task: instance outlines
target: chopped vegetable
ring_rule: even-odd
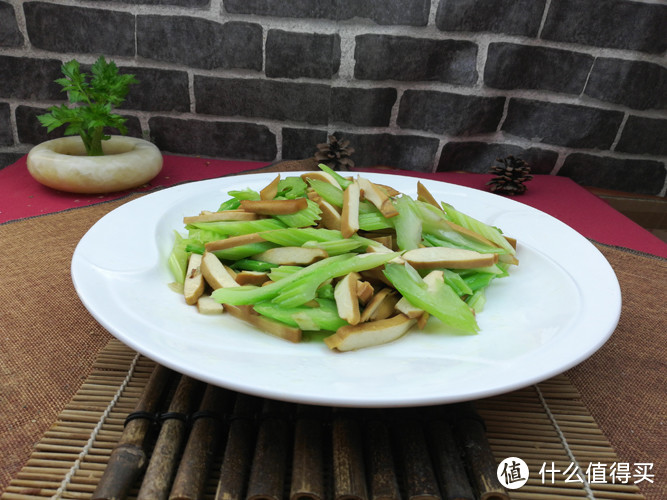
[[[251,189],[230,191],[218,210],[184,218],[187,237],[177,233],[167,263],[188,304],[196,304],[203,314],[219,314],[224,311],[268,333],[293,342],[301,341],[302,332],[330,332],[320,338],[329,349],[349,351],[395,341],[415,326],[421,329],[430,321],[440,321],[452,332],[475,334],[480,330],[475,317],[486,304],[486,291],[494,280],[509,276],[509,267],[518,264],[515,240],[504,235],[499,229],[467,215],[444,203],[439,204],[429,191],[419,182],[416,199],[362,177],[346,178],[321,164],[321,171],[283,178],[279,175],[258,192]]]

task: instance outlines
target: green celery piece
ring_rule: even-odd
[[[203,229],[193,228],[195,227],[189,227],[188,234],[188,239],[194,242],[195,241],[202,244],[220,239],[221,239],[221,235],[215,232]]]
[[[276,246],[276,245],[269,242],[258,242],[254,243],[250,243],[225,249],[213,251],[212,253],[222,260],[234,261],[247,258],[265,251]]]
[[[294,327],[317,331],[321,330],[334,331],[343,326],[347,325],[346,321],[339,317],[335,301],[328,299],[315,299],[320,307],[299,306],[292,308],[287,308],[273,304],[269,302],[264,302],[254,305],[254,310],[259,314]]]
[[[347,188],[353,181],[346,179],[325,164],[319,164],[318,167],[323,171],[331,175],[338,183],[343,190]]]
[[[205,251],[205,245],[199,241],[197,240],[188,239],[187,242],[186,247],[186,251],[192,253],[203,254]]]
[[[198,222],[186,225],[188,229],[192,228],[205,230],[218,234],[217,238],[241,235],[264,231],[284,228],[285,224],[273,218],[260,219],[249,221],[229,221],[207,222]]]
[[[474,292],[488,287],[493,279],[495,279],[498,275],[491,273],[478,272],[465,277],[463,279],[470,289]]]
[[[334,286],[330,283],[326,283],[317,288],[317,297],[324,299],[334,299]]]
[[[314,276],[317,280],[321,274],[329,275],[331,267],[336,267],[355,256],[355,254],[344,254],[337,256],[329,257],[303,268],[284,278],[267,285],[259,287],[242,287],[220,288],[212,292],[212,296],[218,303],[228,303],[234,305],[242,305],[255,304],[266,300],[270,300],[277,296],[285,288],[292,283],[301,279]],[[327,278],[320,280],[320,283],[327,279]]]
[[[394,205],[399,213],[397,216],[393,217],[396,234],[396,244],[400,250],[409,250],[417,248],[421,242],[422,238],[422,222],[417,213],[417,209],[414,200],[408,196],[402,196],[394,200]]]
[[[446,220],[448,220],[444,212],[429,204],[417,200],[415,204],[422,222],[422,226],[423,236],[426,241],[434,246],[443,246],[468,249],[483,253],[491,253],[506,254],[507,250],[492,246],[486,245],[474,239],[460,233],[451,228]],[[437,241],[427,238],[430,236],[437,239]]]
[[[189,254],[187,247],[186,240],[176,231],[174,231],[174,237],[175,237],[173,246],[168,258],[168,265],[173,277],[177,283],[183,284],[184,282],[187,269]]]
[[[239,190],[229,191],[228,194],[233,197],[239,200],[260,200],[260,193],[248,188],[244,190]]]
[[[479,289],[466,299],[466,303],[477,313],[482,311],[486,303],[486,296],[485,289]]]
[[[277,281],[293,274],[298,271],[302,270],[304,268],[301,266],[285,265],[281,265],[274,268],[269,272],[269,278],[273,281]]]
[[[271,263],[247,258],[242,258],[233,263],[230,267],[235,270],[242,270],[260,272],[268,272],[275,268],[279,265]]]
[[[351,272],[358,272],[375,268],[380,266],[400,255],[398,252],[385,253],[345,254],[324,259],[318,263],[351,254],[354,258],[334,262],[330,265],[324,266],[316,273],[307,274],[291,282],[285,287],[272,300],[275,304],[280,304],[285,307],[294,307],[303,304],[316,297],[318,287],[324,282],[329,279],[343,276]]]
[[[476,232],[487,239],[498,245],[512,255],[515,255],[515,250],[504,237],[498,228],[491,226],[457,210],[453,206],[443,202],[442,203],[443,208],[449,220],[465,228]]]
[[[372,211],[362,211],[361,209],[358,217],[359,221],[360,229],[366,231],[375,231],[394,228],[394,224],[391,219],[384,217],[376,208]]]
[[[474,292],[473,291],[464,279],[458,274],[450,270],[446,269],[442,269],[444,276],[445,283],[451,287],[459,296],[468,295]]]
[[[329,256],[347,253],[358,250],[363,244],[361,241],[350,239],[340,239],[342,240],[328,241],[306,241],[301,246],[305,248],[319,248],[325,250]]]
[[[386,264],[384,272],[385,276],[402,295],[414,306],[422,309],[454,329],[467,333],[476,333],[479,329],[473,313],[469,307],[457,294],[451,287],[440,281],[435,291],[427,291],[427,286],[421,278],[417,278],[408,270],[409,266],[398,264]]]
[[[287,199],[294,199],[304,197],[306,196],[307,183],[299,177],[293,176],[279,180],[277,188],[277,197],[283,197]]]
[[[237,198],[230,198],[230,199],[222,203],[218,209],[218,212],[229,210],[234,210],[239,208],[240,206],[240,200]]]
[[[274,215],[273,218],[281,222],[288,227],[294,227],[298,228],[316,225],[320,218],[321,211],[318,205],[311,200],[307,200],[308,207],[293,214],[281,215]]]
[[[335,186],[327,182],[316,179],[308,179],[308,183],[321,198],[337,208],[342,208],[343,204],[343,191]]]
[[[269,231],[262,234],[262,238],[275,243],[281,246],[302,246],[305,242],[312,241],[320,241],[318,242],[342,240],[340,231],[318,228],[307,227],[305,228],[288,228]]]

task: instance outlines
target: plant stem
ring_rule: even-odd
[[[90,156],[103,156],[104,154],[102,147],[103,127],[98,127],[94,129],[92,133],[86,133],[82,132],[81,135],[87,155]]]

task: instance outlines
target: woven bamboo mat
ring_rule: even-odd
[[[414,409],[362,410],[302,406],[266,400],[211,387],[171,372],[113,339],[101,351],[87,380],[36,446],[27,463],[7,487],[1,499],[112,497],[117,494],[127,494],[127,498],[198,498],[234,500],[402,500],[434,500],[450,498],[517,499],[593,498],[606,499],[644,499],[636,485],[591,481],[585,472],[590,463],[618,463],[616,454],[579,399],[579,394],[564,375],[528,388],[473,403]],[[521,489],[506,491],[497,480],[495,466],[507,457],[521,457],[530,467],[529,480]],[[564,472],[569,465],[579,465],[584,482],[571,481],[564,474],[542,480],[538,472],[543,464]],[[132,452],[129,461],[118,460],[120,444],[144,443],[146,468],[133,468],[131,461],[145,458]],[[157,414],[161,414],[161,424],[150,421]],[[118,468],[136,472],[116,475]],[[122,477],[134,477],[124,488]],[[193,417],[189,422],[182,421],[183,414]],[[161,458],[174,456],[173,463]]]

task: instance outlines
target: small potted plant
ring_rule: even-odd
[[[69,103],[51,107],[38,119],[48,132],[65,125],[64,137],[47,141],[32,148],[28,155],[27,164],[30,174],[38,181],[47,186],[64,191],[80,193],[101,193],[118,191],[140,186],[155,177],[161,171],[163,160],[159,149],[148,141],[127,136],[126,119],[111,110],[124,102],[131,84],[138,83],[134,75],[121,74],[113,61],[107,62],[102,55],[91,67],[91,75],[82,72],[78,61],[72,60],[61,66],[64,77],[55,80],[68,95]],[[106,129],[117,129],[123,135],[106,135]]]

